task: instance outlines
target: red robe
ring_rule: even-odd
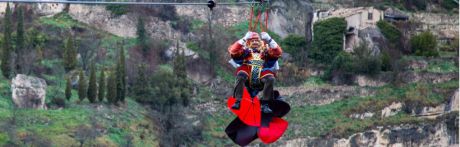
[[[231,57],[237,64],[242,65],[237,68],[236,75],[240,74],[244,74],[250,78],[250,82],[256,80],[262,79],[264,77],[269,75],[276,76],[274,68],[275,64],[282,53],[282,49],[277,45],[270,47],[264,44],[264,46],[268,48],[260,52],[258,50],[254,49],[247,48],[245,47],[237,41],[228,48],[228,52],[230,53]]]

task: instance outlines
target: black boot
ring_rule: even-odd
[[[269,107],[267,102],[263,102],[261,108],[262,112],[268,114],[268,113],[272,113],[272,111]]]
[[[236,100],[237,99],[235,103],[233,104],[231,108],[237,110],[239,110],[240,106],[240,102],[242,98],[243,94],[244,86],[245,81],[246,82],[247,78],[248,77],[242,74],[237,76],[237,83],[234,90],[233,96]]]
[[[239,110],[240,106],[240,100],[237,100],[232,106],[231,108],[237,110]]]

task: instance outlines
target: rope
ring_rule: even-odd
[[[268,15],[269,6],[268,2],[262,0],[257,6],[256,9],[257,17],[256,15],[254,22],[252,18],[254,17],[254,7],[255,6],[251,5],[250,16],[249,15],[248,30],[251,31],[256,31],[258,25],[261,32],[266,32],[264,31],[268,30]],[[265,28],[263,20],[261,20],[261,16],[262,16],[265,11]]]
[[[251,31],[253,30],[252,25],[252,24],[253,10],[254,6],[251,6],[250,17],[249,19],[248,30]]]
[[[265,12],[266,16],[265,17],[265,29],[262,28],[262,32],[264,32],[268,30],[268,24],[269,14],[268,13],[270,9],[268,8]]]

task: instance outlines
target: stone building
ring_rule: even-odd
[[[354,8],[348,8],[332,10],[318,10],[315,14],[313,21],[318,21],[329,18],[336,17],[344,17],[347,22],[347,31],[344,37],[344,44],[343,46],[345,51],[350,51],[359,44],[359,40],[358,35],[359,35],[359,31],[368,28],[376,28],[376,25],[379,20],[383,19],[384,13],[381,11],[372,7],[358,7]]]

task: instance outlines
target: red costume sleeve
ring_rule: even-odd
[[[276,59],[280,57],[281,57],[282,53],[282,50],[280,46],[278,46],[274,48],[269,48],[268,53],[268,58],[272,59]]]
[[[243,45],[242,45],[237,41],[228,48],[228,52],[229,52],[232,58],[237,58],[243,55],[244,53]]]

